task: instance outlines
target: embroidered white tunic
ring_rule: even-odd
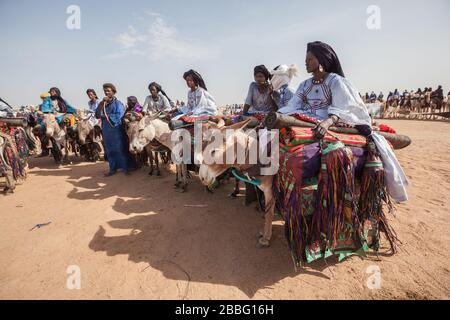
[[[216,105],[215,101],[212,95],[201,87],[198,87],[195,91],[189,90],[188,94],[188,98],[187,105],[181,110],[183,113],[187,113],[191,112],[193,116],[197,116],[208,115],[214,116],[218,114],[218,109]]]
[[[366,106],[362,100],[354,86],[346,79],[334,73],[329,73],[321,84],[314,84],[311,78],[301,83],[294,97],[289,101],[288,106],[281,109],[278,112],[286,114],[305,114],[320,120],[324,120],[331,115],[335,115],[339,117],[341,121],[351,125],[367,125],[372,127],[372,122]],[[384,137],[374,132],[372,135],[379,151],[385,168],[385,177],[389,192],[392,198],[398,202],[402,202],[408,199],[406,188],[408,181],[394,153]]]
[[[328,118],[330,114],[336,115],[343,121],[349,124],[360,124],[371,125],[371,119],[368,113],[366,106],[353,86],[348,80],[334,73],[329,73],[322,84],[314,84],[312,78],[301,83],[294,96],[289,102],[288,106],[279,110],[280,113],[291,114],[297,113],[309,115],[320,120]]]

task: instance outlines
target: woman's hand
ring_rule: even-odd
[[[313,132],[316,138],[320,140],[321,139],[325,136],[328,130],[338,119],[336,116],[331,116],[331,117],[319,123],[313,130]]]

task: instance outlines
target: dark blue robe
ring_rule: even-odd
[[[122,122],[122,119],[125,113],[124,105],[119,100],[115,99],[106,106],[105,111],[109,117],[110,123],[103,113],[101,115],[103,136],[105,147],[105,151],[109,165],[111,174],[121,169],[127,172],[131,164],[131,159],[128,148],[128,142],[126,136],[125,129]],[[102,102],[98,108],[103,108],[103,104]]]

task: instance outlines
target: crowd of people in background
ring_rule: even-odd
[[[231,104],[221,107],[217,105],[214,98],[207,89],[204,79],[197,71],[191,69],[183,74],[188,90],[186,103],[177,99],[175,103],[158,83],[152,81],[148,86],[149,94],[142,105],[136,96],[128,96],[125,104],[116,98],[117,89],[112,83],[103,84],[104,98],[100,99],[94,89],[87,89],[88,103],[88,116],[102,128],[106,157],[110,164],[110,171],[107,175],[113,175],[120,169],[127,173],[130,166],[123,122],[124,115],[131,112],[147,115],[162,114],[168,119],[175,120],[207,116],[230,115],[252,116],[261,121],[267,114],[274,111],[290,115],[299,113],[317,119],[320,123],[318,129],[327,127],[339,121],[370,126],[371,120],[365,105],[381,101],[384,107],[381,112],[383,115],[394,106],[395,112],[400,108],[419,111],[429,108],[431,112],[446,106],[446,101],[450,92],[444,97],[442,85],[436,89],[428,88],[409,91],[405,90],[402,93],[397,89],[387,95],[386,100],[382,91],[378,95],[373,91],[362,96],[346,79],[336,55],[332,48],[321,42],[308,44],[308,52],[306,57],[307,71],[311,73],[317,68],[317,76],[301,83],[297,91],[289,85],[299,69],[296,65],[280,65],[270,70],[263,65],[257,65],[253,70],[254,81],[249,84],[247,95],[241,104]],[[78,111],[63,98],[60,89],[53,87],[41,95],[42,102],[39,106],[39,111],[43,114],[55,114],[58,124],[67,123],[74,127]],[[42,128],[46,127],[43,118],[40,119]],[[48,155],[48,150],[43,148],[43,156]]]
[[[446,102],[450,97],[450,90],[445,97],[443,89],[440,84],[436,90],[431,87],[425,87],[422,91],[421,87],[416,90],[404,90],[402,93],[397,89],[390,91],[385,100],[384,92],[380,92],[378,95],[373,91],[369,94],[367,91],[365,95],[360,95],[364,102],[367,103],[385,102],[389,105],[393,105],[395,103],[401,106],[405,105],[409,100],[418,100],[427,96],[429,96],[430,100],[436,103],[439,110],[445,100]]]

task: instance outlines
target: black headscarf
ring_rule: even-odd
[[[328,44],[318,41],[314,42],[308,43],[307,48],[307,52],[311,52],[315,56],[326,72],[331,73],[335,73],[343,77],[345,77],[344,73],[341,66],[340,62],[334,50]]]
[[[129,96],[131,97],[127,97],[127,103],[130,108],[134,108],[138,103],[138,99],[134,96]]]
[[[201,87],[205,90],[207,91],[207,89],[204,81],[202,77],[199,73],[192,69],[184,73],[183,78],[186,80],[187,77],[190,76],[193,78],[194,82],[196,85]]]
[[[254,68],[254,75],[256,76],[257,73],[259,73],[263,74],[266,79],[266,80],[270,80],[272,77],[271,73],[269,71],[265,66],[266,65],[259,65]]]
[[[51,89],[50,87],[49,93],[52,93],[50,92],[55,91],[57,95],[55,96],[51,96],[52,101],[53,100],[57,100],[59,109],[59,112],[64,113],[68,112],[67,111],[67,107],[65,101],[61,96],[61,94],[60,90],[56,87],[52,87]]]
[[[149,84],[148,89],[150,90],[151,87],[155,87],[158,93],[160,92],[167,98],[169,102],[173,102],[172,101],[165,92],[159,84],[155,82],[153,82]]]

